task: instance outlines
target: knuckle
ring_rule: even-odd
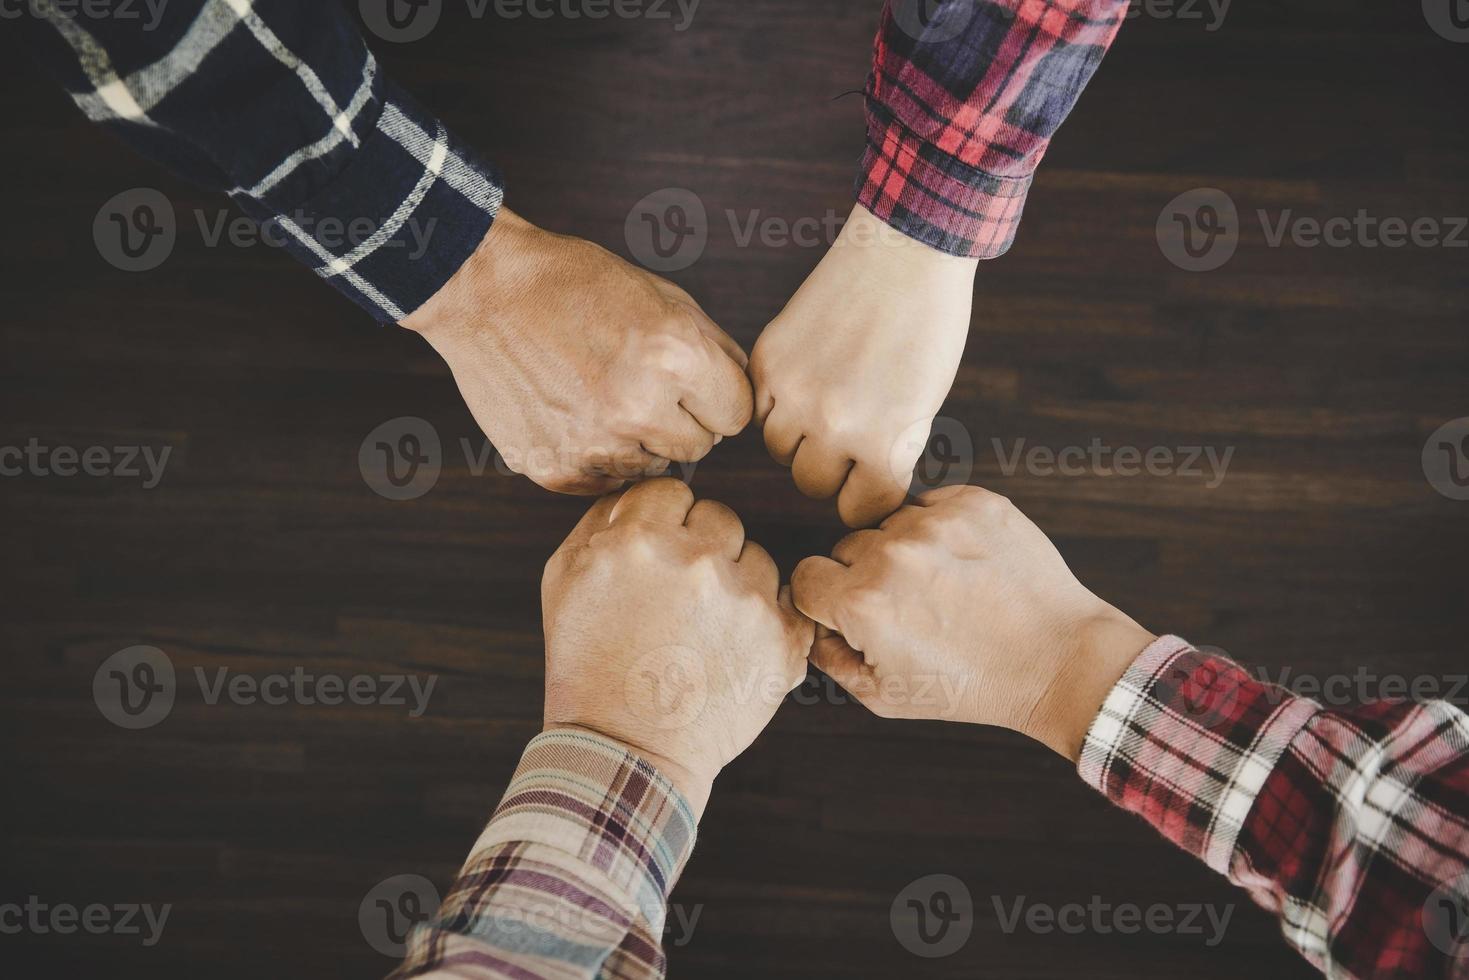
[[[848,589],[837,599],[838,611],[846,622],[862,621],[870,617],[881,617],[880,609],[885,604],[885,592],[877,582],[867,582]]]
[[[609,425],[615,431],[623,433],[639,433],[649,429],[654,418],[656,403],[651,391],[640,385],[624,386],[608,399],[605,408]]]
[[[880,548],[880,554],[885,564],[904,570],[922,568],[930,564],[928,557],[929,548],[927,542],[913,537],[903,537],[883,542]]]
[[[669,377],[682,378],[692,376],[696,371],[700,352],[690,332],[694,329],[688,321],[687,314],[669,316],[646,342],[645,363],[650,369]]]
[[[965,494],[976,512],[986,521],[998,521],[1007,518],[1015,509],[1009,498],[1002,495],[978,488],[973,488],[978,492],[974,494]]]

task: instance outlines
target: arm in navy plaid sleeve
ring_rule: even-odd
[[[87,16],[88,6],[33,0],[27,6],[39,56],[55,71],[87,117],[114,130],[140,151],[196,183],[228,192],[250,217],[279,226],[292,254],[381,321],[397,322],[420,306],[451,278],[485,236],[503,200],[501,180],[398,87],[380,75],[374,58],[338,0],[173,0],[143,17]]]
[[[501,802],[437,914],[411,934],[405,961],[393,975],[396,980],[427,976],[445,980],[615,978],[619,980],[644,980],[666,976],[666,962],[661,943],[668,895],[692,852],[696,828],[694,813],[672,784],[648,764],[613,741],[586,733],[555,731],[538,735],[529,744]]]
[[[927,18],[919,16],[926,0],[887,0],[875,43],[873,67],[866,90],[867,146],[857,181],[857,202],[906,235],[949,254],[992,259],[1010,248],[1033,174],[1054,134],[1075,104],[1108,49],[1126,13],[1127,0],[940,0]]]
[[[1448,702],[1379,702],[1338,712],[1256,680],[1231,659],[1202,652],[1176,637],[1163,637],[1142,653],[1110,693],[1084,742],[1078,771],[1117,805],[1140,815],[1171,840],[1247,890],[1255,901],[1278,916],[1286,939],[1329,977],[1469,977],[1469,717]]]

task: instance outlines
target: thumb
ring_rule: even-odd
[[[613,511],[622,494],[616,493],[602,497],[586,512],[563,542],[558,551],[569,552],[584,548],[594,534],[608,528]]]
[[[812,556],[801,561],[793,572],[791,582],[792,598],[797,609],[810,618],[831,630],[839,630],[841,626],[836,619],[841,597],[853,574],[849,567],[825,556]]]
[[[701,333],[744,371],[748,368],[749,359],[747,354],[740,345],[700,309],[694,319]]]
[[[864,703],[866,699],[877,691],[877,682],[872,668],[865,663],[861,654],[853,649],[842,636],[818,625],[809,661],[855,698]]]
[[[720,436],[734,436],[744,429],[753,414],[753,392],[745,368],[748,358],[729,336],[700,311],[690,309],[690,315],[697,326],[704,347],[706,369],[696,376],[685,378],[684,391],[680,403],[707,430]]]

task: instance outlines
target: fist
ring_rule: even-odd
[[[509,468],[556,492],[603,494],[631,480],[663,473],[672,463],[700,460],[722,437],[740,432],[751,417],[752,399],[744,352],[677,286],[634,267],[591,242],[550,234],[504,209],[479,248],[447,285],[402,324],[421,333],[446,361],[471,412]]]
[[[936,719],[998,725],[1023,732],[1072,757],[1112,684],[1154,637],[1090,592],[1074,577],[1051,541],[1004,497],[974,486],[936,489],[892,515],[878,529],[858,531],[839,542],[830,558],[814,557],[801,562],[792,578],[796,606],[820,625],[811,660],[863,704],[882,717]]]
[[[772,458],[791,469],[798,489],[815,499],[836,496],[840,518],[853,528],[871,525],[903,503],[933,419],[953,383],[967,335],[976,260],[952,257],[901,235],[858,206],[835,243],[784,310],[762,333],[751,359],[757,418]]]
[[[667,477],[646,482],[596,503],[546,565],[542,591],[547,655],[546,728],[579,727],[619,740],[660,768],[701,811],[715,775],[754,741],[788,693],[803,681],[814,628],[780,588],[777,568],[765,549],[745,539],[742,523],[728,507],[712,501],[697,501],[684,483]]]

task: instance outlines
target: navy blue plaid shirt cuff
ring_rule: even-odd
[[[381,322],[400,322],[433,296],[465,262],[487,234],[504,199],[502,174],[453,137],[442,123],[391,81],[382,81],[382,107],[376,123],[334,179],[292,210],[280,213],[263,201],[235,192],[240,207],[258,219],[280,225],[291,253]]]

